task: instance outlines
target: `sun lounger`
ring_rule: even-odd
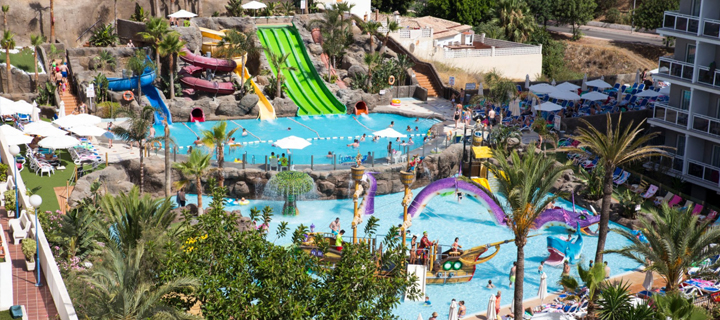
[[[670,201],[674,195],[672,192],[667,192],[665,196],[663,197],[656,197],[656,199],[654,202],[656,206],[658,206],[662,203],[666,203]]]
[[[693,209],[692,213],[693,215],[697,215],[701,213],[703,209],[703,205],[699,204],[697,204]]]
[[[706,220],[711,221],[712,221],[717,218],[718,214],[717,211],[713,210],[711,210],[709,214],[705,217]]]
[[[630,173],[626,171],[623,171],[619,178],[613,181],[616,185],[621,185],[625,183],[629,179],[630,175]]]
[[[668,206],[673,207],[679,204],[682,200],[682,199],[680,196],[674,195],[670,201],[667,202]]]
[[[684,209],[692,207],[694,203],[693,201],[687,200],[686,203],[680,208]]]
[[[619,178],[623,171],[620,167],[616,168],[613,174],[613,180],[617,180],[615,179]]]
[[[635,184],[631,185],[630,190],[635,193],[640,193],[645,191],[647,187],[648,183],[643,180],[641,180],[639,184]]]
[[[650,185],[647,189],[647,190],[642,196],[642,198],[647,199],[648,199],[654,196],[657,191],[660,188],[654,185]]]

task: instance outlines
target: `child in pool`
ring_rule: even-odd
[[[488,286],[487,284],[486,288],[491,289],[495,288],[495,286],[492,282],[492,280],[488,280]]]

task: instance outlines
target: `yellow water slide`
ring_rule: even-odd
[[[491,190],[490,187],[488,180],[484,178],[473,178],[472,180],[479,184],[485,188],[490,191]]]
[[[251,83],[256,95],[259,97],[258,105],[259,109],[259,118],[262,120],[269,120],[276,119],[276,113],[272,105],[255,82],[251,80]],[[217,42],[221,40],[225,35],[225,30],[221,31],[217,31],[205,28],[199,28],[199,29],[203,37],[218,41],[212,41],[207,42],[203,40],[202,50],[205,52],[211,52],[211,55],[215,56],[218,50]],[[242,58],[232,59],[237,63],[237,67],[234,71],[242,80],[243,84],[248,78],[252,78],[251,77],[247,69],[242,70]]]

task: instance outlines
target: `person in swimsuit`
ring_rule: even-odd
[[[563,266],[563,270],[561,276],[561,277],[565,277],[570,275],[570,269],[569,262],[566,260],[565,259]]]
[[[462,319],[466,314],[466,310],[465,303],[464,301],[460,301],[459,304],[458,315],[458,319]]]
[[[459,245],[459,239],[460,238],[456,237],[453,244],[452,244],[451,248],[451,252],[459,252],[461,255],[463,252],[463,250],[461,250],[462,247],[463,246]]]
[[[348,147],[352,147],[355,148],[359,147],[359,143],[358,139],[355,139],[353,143],[347,145]]]
[[[248,131],[247,130],[243,128],[242,134],[240,135],[245,136],[249,135],[248,134]]]
[[[513,265],[510,271],[509,278],[510,283],[510,287],[512,287],[514,284],[516,276],[516,271],[517,269],[516,262],[513,262]]]
[[[453,128],[457,129],[458,125],[461,115],[459,108],[458,110],[457,108],[454,114],[455,127]]]
[[[341,251],[342,251],[343,247],[343,243],[342,236],[343,236],[345,232],[344,230],[340,230],[339,234],[336,237],[336,243],[335,241],[336,250]]]
[[[411,239],[411,243],[410,258],[409,263],[414,265],[417,259],[417,236],[415,235],[413,235]]]
[[[337,236],[340,230],[341,230],[340,221],[339,217],[337,217],[329,226],[333,235]]]
[[[495,307],[496,315],[499,315],[500,310],[501,296],[501,291],[498,291],[496,296],[496,300]]]

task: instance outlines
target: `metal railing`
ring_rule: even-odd
[[[678,108],[672,107],[666,104],[660,103],[655,103],[653,118],[667,122],[684,127],[687,127],[688,120],[689,116],[689,112]]]
[[[688,175],[693,176],[707,182],[717,185],[720,183],[720,168],[716,167],[697,161],[688,159]]]
[[[720,70],[715,69],[711,71],[709,67],[699,66],[698,69],[698,82],[700,83],[709,85],[720,89]]]
[[[709,19],[705,18],[704,20],[703,18],[703,28],[702,35],[705,36],[717,39],[720,39],[720,20]]]
[[[710,117],[701,115],[693,115],[692,124],[692,130],[702,132],[711,135],[716,136],[720,136],[720,119]]]
[[[674,59],[667,57],[661,57],[659,60],[659,73],[680,78],[691,81],[693,76],[694,68],[693,64]]]
[[[674,30],[696,34],[698,33],[700,22],[700,18],[696,16],[689,15],[680,13],[677,11],[665,11],[663,24],[663,28],[673,29]]]

